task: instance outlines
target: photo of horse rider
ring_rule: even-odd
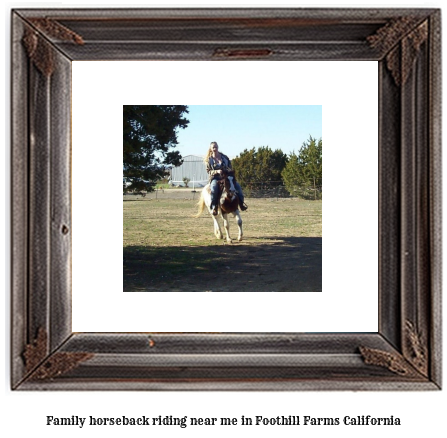
[[[211,208],[214,216],[218,214],[217,208],[219,200],[219,186],[218,181],[221,179],[223,172],[232,170],[230,159],[225,155],[219,151],[219,147],[217,142],[211,142],[207,153],[204,160],[210,180],[211,198]],[[239,207],[241,211],[245,211],[248,207],[244,202],[244,196],[241,187],[236,181],[234,185],[238,195],[239,201]]]

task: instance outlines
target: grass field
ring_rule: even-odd
[[[321,262],[322,202],[296,199],[248,199],[249,210],[242,213],[244,233],[244,240],[230,245],[223,240],[216,239],[213,233],[213,222],[206,210],[196,219],[198,193],[193,200],[190,191],[179,191],[179,198],[165,197],[161,194],[144,197],[126,196],[123,202],[123,241],[124,291],[265,291],[269,290],[298,291],[321,291]],[[231,219],[230,232],[233,239],[237,238],[237,226]],[[236,279],[229,282],[227,276],[231,272]],[[301,280],[302,286],[296,283],[298,274]],[[304,277],[312,284],[303,284]],[[317,275],[317,281],[312,280]]]

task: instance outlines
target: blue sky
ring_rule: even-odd
[[[301,105],[260,105],[256,106],[244,105],[222,105],[204,106],[188,105],[189,112],[186,116],[190,121],[188,127],[178,131],[178,149],[183,156],[190,155],[204,155],[211,141],[217,141],[220,151],[233,158],[240,154],[245,149],[257,148],[261,146],[268,146],[273,150],[280,149],[287,154],[293,151],[297,152],[305,141],[311,136],[318,139],[322,137],[322,105],[309,106]]]

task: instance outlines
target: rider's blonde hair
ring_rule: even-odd
[[[218,146],[217,142],[213,142],[215,141],[211,142],[208,150],[207,153],[204,158],[204,163],[208,163],[209,159],[213,153],[213,149],[212,151],[213,146]]]

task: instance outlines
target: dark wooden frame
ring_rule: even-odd
[[[190,9],[86,10],[30,9],[12,11],[12,311],[11,388],[24,390],[97,389],[156,390],[426,390],[441,388],[441,61],[440,10],[430,9]],[[379,329],[377,333],[71,333],[71,61],[76,60],[105,60],[160,59],[183,59],[220,62],[240,59],[249,61],[314,60],[378,60],[379,90]]]

